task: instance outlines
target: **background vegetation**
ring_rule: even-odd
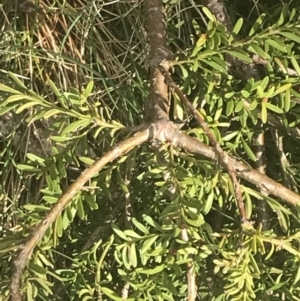
[[[145,144],[107,166],[87,183],[47,231],[34,251],[23,274],[22,285],[25,300],[145,300],[186,300],[188,293],[187,266],[192,262],[198,288],[196,300],[300,300],[299,207],[286,204],[283,200],[273,197],[263,188],[241,181],[247,217],[254,226],[241,224],[231,181],[226,170],[216,163],[166,144],[157,149]],[[0,86],[1,167],[0,172],[0,299],[8,300],[13,261],[18,249],[68,186],[75,181],[79,174],[114,145],[128,136],[132,128],[142,123],[144,102],[149,92],[149,42],[147,34],[147,16],[143,1],[41,1],[37,3],[3,0],[1,7]],[[175,56],[171,70],[174,79],[200,112],[224,150],[231,155],[258,169],[258,136],[264,133],[263,154],[266,175],[298,194],[300,181],[300,113],[299,68],[300,50],[300,7],[298,1],[224,1],[233,25],[231,32],[203,6],[193,1],[165,0],[169,45]],[[171,91],[171,119],[184,122],[183,131],[208,144],[208,138],[182,106],[177,96]],[[229,59],[229,55],[250,65],[254,62],[258,72],[253,75]],[[182,235],[183,224],[189,236],[187,241]]]

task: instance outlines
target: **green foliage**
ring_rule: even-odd
[[[128,300],[185,300],[187,293],[187,267],[191,264],[196,275],[198,298],[202,300],[300,300],[299,207],[292,208],[245,182],[241,182],[247,216],[252,223],[241,226],[231,181],[227,173],[219,165],[163,144],[158,154],[147,145],[133,151],[100,172],[80,191],[48,230],[35,250],[22,278],[25,300],[122,300],[122,292],[128,288]],[[42,219],[65,189],[72,184],[82,171],[126,135],[124,128],[139,124],[142,118],[143,100],[148,91],[146,21],[141,3],[103,2],[96,11],[94,2],[77,3],[56,1],[48,4],[49,13],[42,22],[32,17],[32,25],[25,22],[27,15],[23,12],[11,12],[13,26],[9,27],[5,18],[1,17],[2,35],[8,46],[1,45],[0,115],[4,118],[13,116],[13,131],[2,135],[1,147],[0,258],[0,299],[9,300],[8,289],[15,252],[24,242],[32,230]],[[276,6],[274,10],[260,7],[236,18],[231,34],[206,7],[199,12],[189,1],[164,1],[167,10],[170,44],[176,51],[177,58],[173,63],[176,80],[198,109],[224,150],[250,165],[256,161],[254,137],[264,130],[268,175],[299,192],[299,137],[293,136],[292,129],[296,129],[300,122],[299,99],[300,7]],[[233,62],[252,64],[255,57],[264,60],[260,78],[240,78],[226,62],[229,56]],[[264,230],[257,221],[262,201],[267,203],[269,228]],[[186,132],[205,142],[209,142],[203,131],[191,121]],[[190,118],[174,95],[173,118]],[[284,156],[280,156],[276,136],[283,136]],[[279,119],[279,131],[272,130],[270,115]],[[42,142],[33,146],[29,143],[36,132]],[[55,16],[54,6],[60,9],[62,17]],[[49,148],[43,149],[44,141],[51,141]],[[2,6],[9,15],[7,0]],[[47,24],[54,32],[44,31]],[[230,1],[232,5],[239,5],[239,1]],[[253,1],[245,1],[252,8]]]

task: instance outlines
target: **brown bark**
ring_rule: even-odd
[[[150,42],[150,92],[145,104],[145,121],[148,121],[156,119],[169,119],[169,111],[170,105],[168,99],[168,87],[164,82],[164,78],[157,68],[158,64],[163,64],[166,69],[169,69],[170,52],[167,45],[167,37],[166,18],[162,0],[146,0],[145,4],[147,12],[148,24],[148,30]]]

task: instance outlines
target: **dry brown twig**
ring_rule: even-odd
[[[240,185],[236,175],[236,171],[229,161],[229,157],[227,153],[223,151],[220,145],[214,136],[212,132],[200,114],[198,110],[195,109],[186,96],[181,90],[174,82],[172,78],[162,65],[157,66],[161,72],[164,76],[170,88],[174,90],[186,107],[194,117],[202,128],[205,134],[209,139],[210,142],[216,151],[223,165],[227,170],[232,180],[234,188],[235,195],[238,203],[239,212],[241,217],[242,223],[247,221],[245,209]]]
[[[252,63],[248,64],[244,62],[233,56],[228,55],[225,57],[231,71],[239,78],[243,80],[247,80],[252,77],[252,78],[259,79],[260,75],[256,65],[260,64],[265,65],[267,62],[255,56]],[[226,27],[229,33],[231,33],[234,27],[230,17],[228,13],[223,0],[202,0],[202,3],[207,6],[210,10],[216,17],[218,21]],[[255,168],[261,173],[265,174],[266,166],[264,158],[265,154],[265,146],[264,142],[265,138],[264,131],[258,131],[254,137],[254,144],[256,144],[256,151],[254,151],[256,157]],[[259,214],[258,223],[262,223],[265,225],[264,230],[266,227],[269,216],[267,210],[267,205],[265,199],[258,202]],[[262,194],[266,193],[264,189],[260,189]]]

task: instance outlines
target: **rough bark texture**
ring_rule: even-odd
[[[168,88],[164,81],[164,77],[157,68],[157,64],[163,64],[166,69],[169,70],[169,64],[170,54],[167,43],[167,36],[166,17],[162,1],[160,0],[149,0],[145,2],[148,19],[148,30],[150,41],[150,92],[145,104],[145,121],[148,121],[156,119],[169,119],[169,113]]]

